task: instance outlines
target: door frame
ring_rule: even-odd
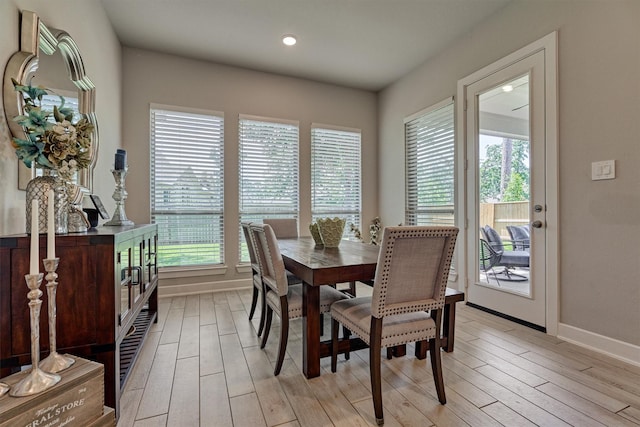
[[[557,30],[546,36],[502,58],[459,80],[457,85],[456,120],[456,183],[457,195],[456,224],[461,229],[458,238],[458,263],[459,277],[463,279],[464,291],[468,290],[467,260],[474,249],[469,248],[467,236],[469,222],[467,201],[468,191],[473,191],[467,188],[467,174],[469,170],[467,151],[467,133],[466,118],[468,86],[539,51],[544,51],[545,118],[545,136],[546,140],[545,163],[545,186],[547,210],[546,215],[546,257],[544,261],[546,265],[546,329],[548,334],[556,336],[558,332],[559,314],[559,294],[558,290],[559,266],[558,194],[559,177],[558,156],[558,98],[557,83],[558,79],[557,60]]]

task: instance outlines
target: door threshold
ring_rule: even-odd
[[[520,319],[497,311],[466,301],[466,305],[505,319],[519,324],[533,329],[539,331],[546,333],[546,327],[534,324],[525,320]]]

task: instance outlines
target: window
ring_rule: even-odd
[[[454,225],[454,116],[453,99],[448,99],[405,119],[406,171],[406,203],[405,220],[407,225]]]
[[[361,223],[361,131],[343,130],[312,125],[311,136],[311,166],[312,216],[314,220],[320,217],[340,217],[346,219],[347,225],[352,223],[360,229]],[[345,236],[349,231],[348,225],[345,229]]]
[[[258,118],[241,114],[239,122],[239,202],[240,221],[260,222],[264,218],[298,218],[299,214],[298,153],[299,131],[297,122]],[[238,233],[240,244],[240,258],[243,262],[249,260],[246,243],[238,223]]]
[[[159,267],[219,264],[224,263],[223,238],[223,191],[224,187],[223,174],[224,119],[222,113],[212,114],[195,113],[178,110],[151,108],[151,220],[158,225],[158,263]]]

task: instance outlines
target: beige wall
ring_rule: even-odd
[[[101,5],[97,0],[67,0],[54,2],[42,0],[2,0],[0,4],[0,65],[2,70],[13,53],[19,50],[19,10],[32,10],[51,28],[58,28],[66,31],[74,38],[82,54],[86,73],[96,86],[96,109],[99,125],[100,148],[94,176],[94,192],[102,197],[103,202],[109,211],[113,212],[114,203],[111,196],[115,184],[109,170],[112,166],[113,158],[109,156],[120,145],[121,121],[120,111],[121,59],[120,45]],[[17,158],[13,150],[2,103],[0,103],[0,206],[0,235],[24,233],[25,227],[25,192],[17,189]]]
[[[379,98],[380,165],[380,215],[387,224],[403,221],[404,181],[403,121],[404,117],[456,93],[456,85],[458,80],[555,30],[559,32],[559,202],[560,259],[559,302],[561,323],[630,344],[640,345],[640,174],[640,2],[636,0],[517,0],[443,52],[382,92]],[[591,161],[616,159],[616,180],[590,181]]]
[[[128,199],[127,204],[127,215],[136,222],[150,222],[149,175],[149,109],[151,103],[193,108],[223,112],[225,119],[225,262],[227,269],[225,275],[212,275],[210,271],[192,277],[170,280],[161,274],[161,292],[195,292],[250,284],[248,273],[238,274],[235,267],[238,262],[238,114],[244,114],[299,121],[300,149],[300,232],[309,235],[307,227],[311,220],[310,203],[310,129],[311,122],[362,129],[362,180],[363,222],[366,226],[377,213],[377,98],[375,93],[253,71],[130,48],[123,48],[123,112],[124,146],[127,150],[130,170],[127,180]]]

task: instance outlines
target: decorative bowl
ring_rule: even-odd
[[[316,245],[318,246],[322,246],[323,244],[322,238],[321,238],[319,230],[318,225],[317,223],[312,223],[309,225],[309,229],[314,240]]]
[[[341,241],[346,221],[347,220],[335,217],[337,218],[320,218],[316,221],[322,241],[325,247],[331,248],[334,247],[338,247]]]

